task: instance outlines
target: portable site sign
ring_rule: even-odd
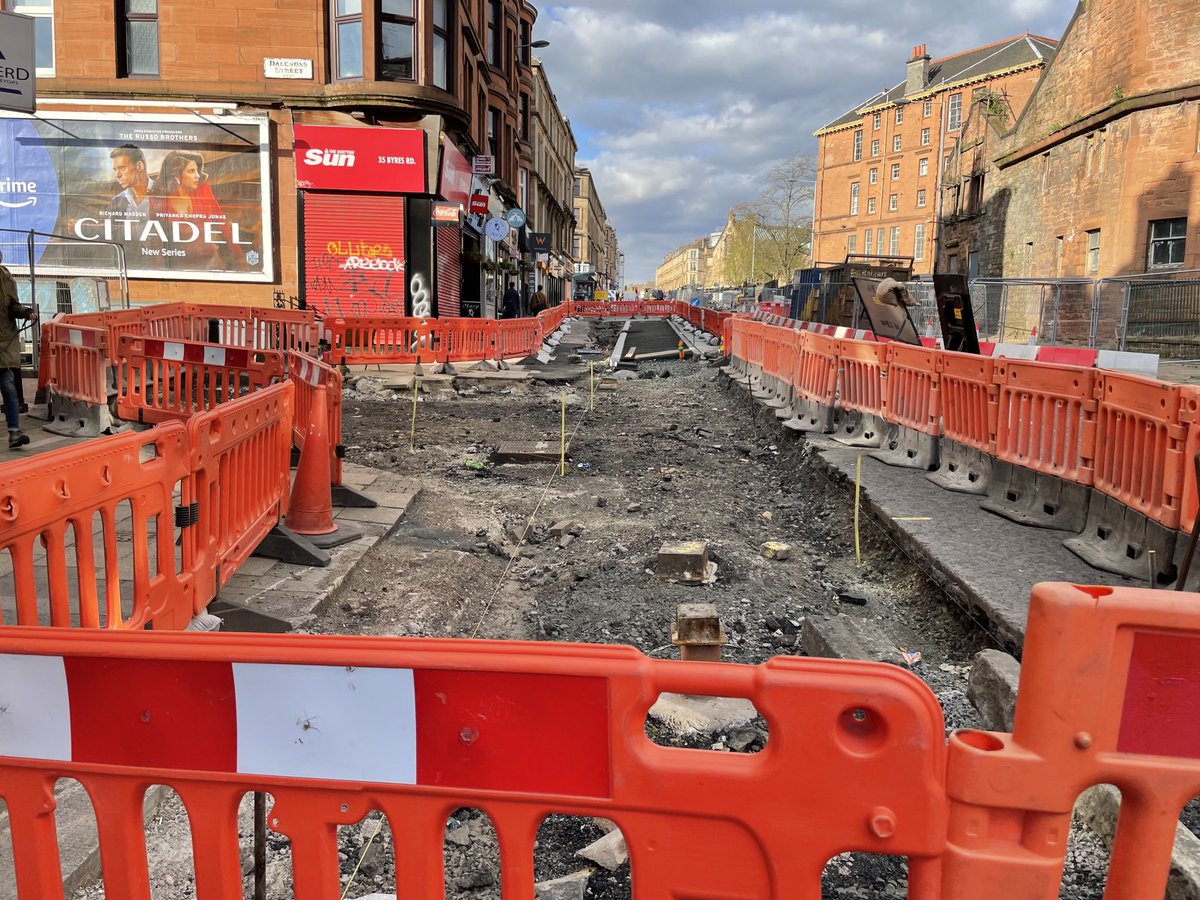
[[[965,274],[934,275],[934,283],[937,306],[944,346],[947,350],[980,355],[980,349],[969,288]]]
[[[902,303],[888,302],[887,298],[879,297],[878,288],[885,279],[854,277],[853,282],[870,327],[876,337],[913,345],[920,346],[921,340],[907,308]]]
[[[32,17],[6,12],[0,12],[0,109],[26,113],[35,113],[35,21]]]

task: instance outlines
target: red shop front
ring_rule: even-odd
[[[416,129],[296,125],[295,130],[296,183],[300,191],[302,294],[308,306],[324,315],[409,315],[407,199],[426,194],[426,132]]]

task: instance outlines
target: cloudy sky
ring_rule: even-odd
[[[632,284],[652,277],[666,251],[722,227],[732,204],[754,197],[762,173],[794,152],[816,153],[815,130],[884,88],[902,81],[912,47],[925,42],[934,59],[1029,31],[1059,38],[1075,8],[1075,0],[997,0],[984,6],[954,0],[629,0],[583,0],[569,5],[541,4],[535,37],[552,43],[539,53],[580,144],[578,163],[591,168],[626,257],[626,281]]]

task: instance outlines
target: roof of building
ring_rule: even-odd
[[[1057,40],[1030,34],[1019,36],[932,61],[929,73],[929,85],[914,96],[925,96],[951,84],[983,78],[993,73],[1046,63],[1053,56],[1058,45]],[[906,97],[907,78],[891,88],[881,91],[832,122],[822,127],[817,133],[858,123],[864,113],[874,108],[893,104]]]

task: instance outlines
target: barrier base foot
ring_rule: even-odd
[[[966,446],[960,443],[943,439],[939,468],[925,476],[932,482],[946,490],[955,492],[979,495],[986,495],[992,471],[992,458],[980,451]]]
[[[980,507],[1023,525],[1080,533],[1086,525],[1091,491],[1089,487],[998,460],[994,464],[987,498]]]
[[[293,630],[292,624],[286,620],[259,612],[241,604],[218,599],[209,604],[208,612],[222,619],[221,632],[258,633],[283,634]]]
[[[331,486],[332,498],[332,505],[345,508],[376,508],[378,503],[363,493],[353,488],[343,484],[335,484]]]
[[[1066,547],[1090,565],[1103,571],[1149,581],[1149,552],[1154,551],[1154,581],[1158,586],[1176,581],[1174,559],[1179,532],[1169,529],[1113,498],[1092,490],[1086,526],[1081,534],[1063,541]]]
[[[826,434],[833,431],[834,408],[805,400],[796,404],[797,413],[796,417],[784,422],[784,427],[794,432]]]
[[[835,418],[836,433],[833,439],[838,442],[847,446],[868,449],[879,449],[887,423],[880,417],[874,414],[855,411],[848,411]]]
[[[318,547],[304,536],[295,533],[283,525],[276,525],[263,539],[254,551],[255,555],[275,559],[289,564],[322,567],[328,566],[332,559],[328,552]]]
[[[320,550],[328,550],[354,541],[362,537],[363,533],[357,526],[342,523],[338,525],[335,531],[328,534],[318,535],[303,535],[307,540]]]
[[[891,431],[881,441],[880,449],[870,454],[871,457],[894,467],[910,468],[927,471],[936,468],[938,464],[939,438],[933,435],[929,435],[904,426],[893,426]]]

